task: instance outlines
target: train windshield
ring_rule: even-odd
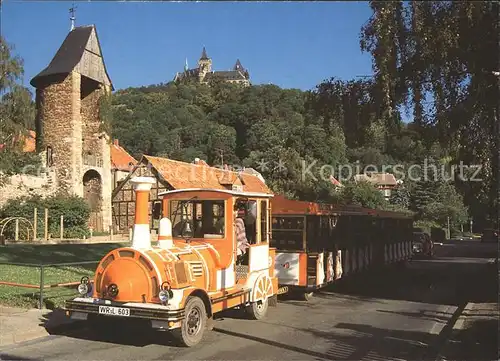
[[[169,207],[170,211],[170,218],[172,222],[172,236],[179,238],[225,238],[225,206],[223,200],[172,200]]]

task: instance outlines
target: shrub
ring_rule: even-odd
[[[25,196],[10,200],[0,209],[0,218],[15,217],[24,217],[33,222],[34,209],[37,208],[37,235],[40,236],[44,231],[44,209],[48,208],[48,231],[54,237],[58,237],[60,233],[60,217],[63,216],[64,234],[64,238],[82,238],[89,235],[88,221],[91,210],[83,198],[75,196],[54,195],[44,199],[39,196]],[[4,231],[6,238],[14,238],[14,222],[11,222]],[[20,238],[27,239],[26,229],[25,225],[20,223]]]

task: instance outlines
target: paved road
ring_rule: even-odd
[[[493,275],[496,268],[487,265],[488,258],[496,256],[496,245],[485,245],[460,242],[437,246],[437,257],[433,260],[422,260],[414,261],[404,269],[392,269],[382,274],[374,274],[362,280],[354,279],[317,294],[310,302],[287,300],[279,303],[277,308],[270,308],[268,319],[261,321],[242,320],[238,312],[229,313],[217,321],[214,331],[208,333],[200,345],[190,349],[174,347],[166,333],[149,333],[136,330],[118,330],[106,339],[98,339],[82,328],[63,335],[54,335],[22,344],[0,351],[0,360],[11,360],[206,360],[368,360],[372,361],[393,360],[426,360],[434,358],[451,330],[454,322],[470,299],[491,297],[486,280]]]

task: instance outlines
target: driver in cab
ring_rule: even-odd
[[[244,255],[245,255],[246,251],[250,245],[247,239],[246,234],[245,226],[243,218],[245,217],[245,210],[235,205],[234,211],[234,215],[235,221],[234,220],[235,230],[235,235],[237,243],[237,256],[240,262]]]

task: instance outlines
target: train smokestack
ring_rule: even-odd
[[[173,247],[172,229],[172,225],[170,219],[166,218],[162,218],[159,223],[159,236],[158,234],[159,247],[164,249],[168,249]]]
[[[149,194],[153,184],[155,183],[155,179],[151,177],[133,177],[131,180],[136,196],[135,207],[135,220],[132,241],[132,247],[138,249],[146,249],[151,248],[151,243],[149,223]]]

